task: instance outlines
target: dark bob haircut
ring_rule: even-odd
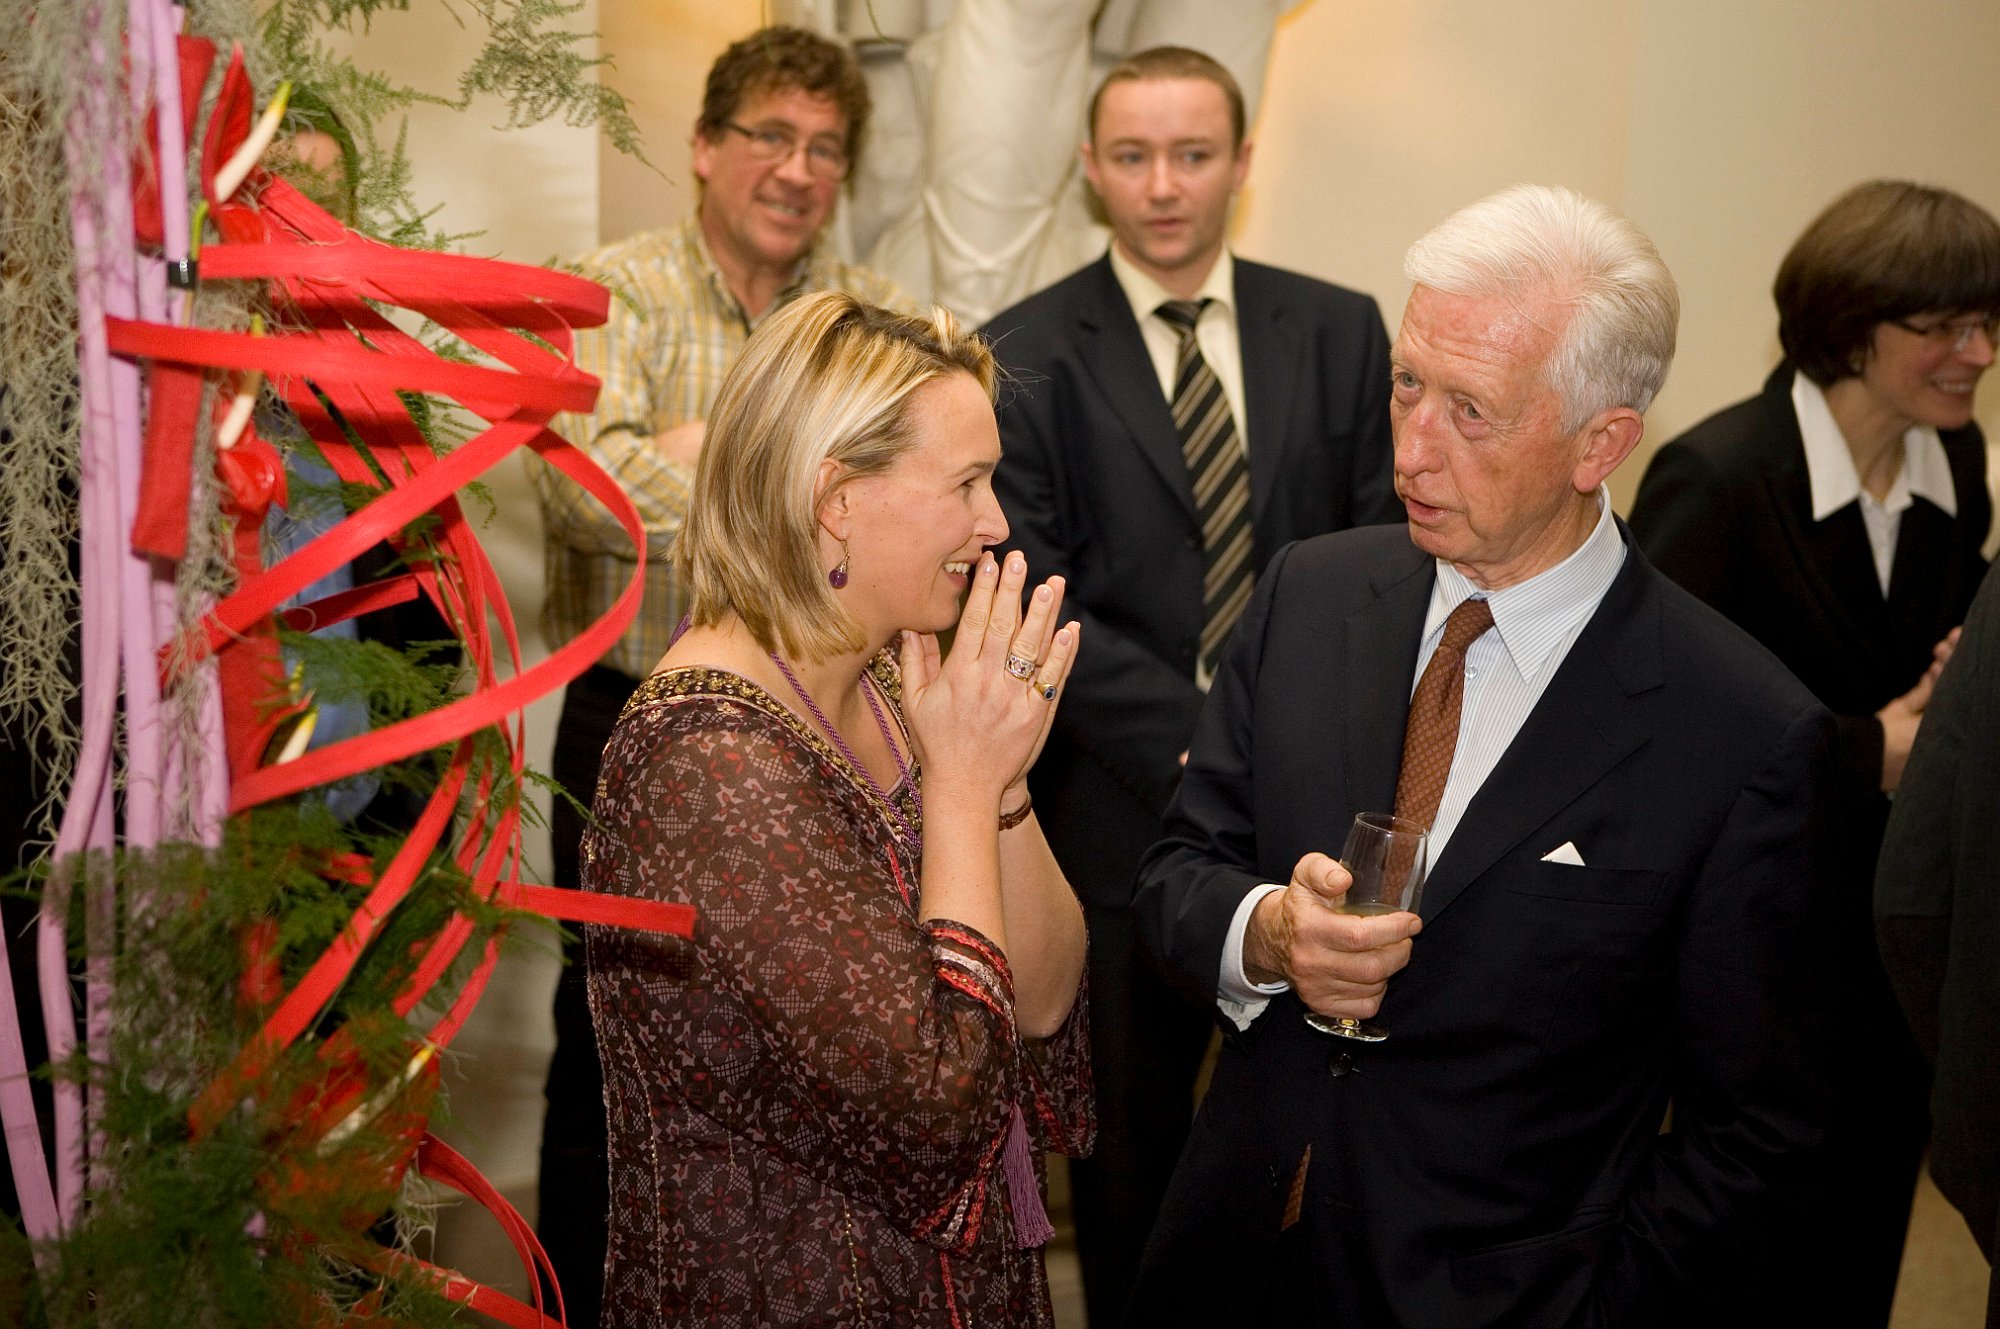
[[[847,120],[845,151],[851,160],[858,160],[871,107],[867,83],[855,59],[845,47],[801,28],[777,25],[761,29],[733,43],[714,63],[707,77],[697,131],[707,142],[716,140],[750,97],[795,90],[832,100]]]
[[[1899,181],[1873,181],[1859,185],[1833,202],[1804,230],[1779,267],[1773,291],[1780,317],[1779,337],[1786,355],[1797,369],[1821,387],[1861,373],[1878,324],[1929,312],[1948,315],[2000,313],[2000,223],[1978,205],[1948,190]]]

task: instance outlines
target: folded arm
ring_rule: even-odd
[[[579,332],[574,342],[577,367],[600,378],[603,386],[593,411],[558,415],[551,428],[605,469],[633,500],[649,538],[649,553],[664,555],[685,519],[700,442],[700,421],[675,419],[663,373],[675,363],[673,319],[668,311],[641,311],[614,297],[604,326]],[[535,463],[529,468],[542,502],[549,537],[585,554],[620,554],[629,552],[630,540],[621,524],[595,498],[551,467]]]

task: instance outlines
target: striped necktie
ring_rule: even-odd
[[[1467,650],[1494,622],[1490,603],[1484,597],[1464,599],[1448,616],[1442,638],[1417,685],[1410,706],[1394,808],[1396,816],[1413,820],[1429,828],[1435,820],[1452,766],[1461,723]]]
[[[1203,624],[1198,656],[1205,676],[1213,675],[1227,636],[1247,605],[1254,583],[1249,471],[1230,406],[1215,374],[1201,354],[1194,329],[1207,300],[1165,302],[1155,312],[1178,332],[1179,340],[1172,411],[1193,489],[1206,565],[1203,586]]]

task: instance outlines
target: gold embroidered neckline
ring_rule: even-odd
[[[702,698],[718,698],[742,704],[774,718],[836,770],[858,791],[862,792],[898,845],[908,849],[906,834],[870,788],[864,772],[834,748],[818,730],[756,681],[733,671],[709,665],[687,665],[656,671],[639,684],[625,709]],[[910,780],[899,779],[888,792],[905,819],[921,834],[921,807],[917,786],[922,774],[901,710],[901,689],[892,669],[884,669],[885,652],[869,662],[868,669],[890,706],[897,728],[910,752]]]

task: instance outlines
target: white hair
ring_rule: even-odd
[[[1459,209],[1414,243],[1405,255],[1404,274],[1413,282],[1447,294],[1472,297],[1504,296],[1521,304],[1540,296],[1568,305],[1574,311],[1545,367],[1545,378],[1564,403],[1562,431],[1572,434],[1601,410],[1622,406],[1644,413],[1665,380],[1675,349],[1679,307],[1678,287],[1652,242],[1637,226],[1600,203],[1560,186],[1517,185]]]

